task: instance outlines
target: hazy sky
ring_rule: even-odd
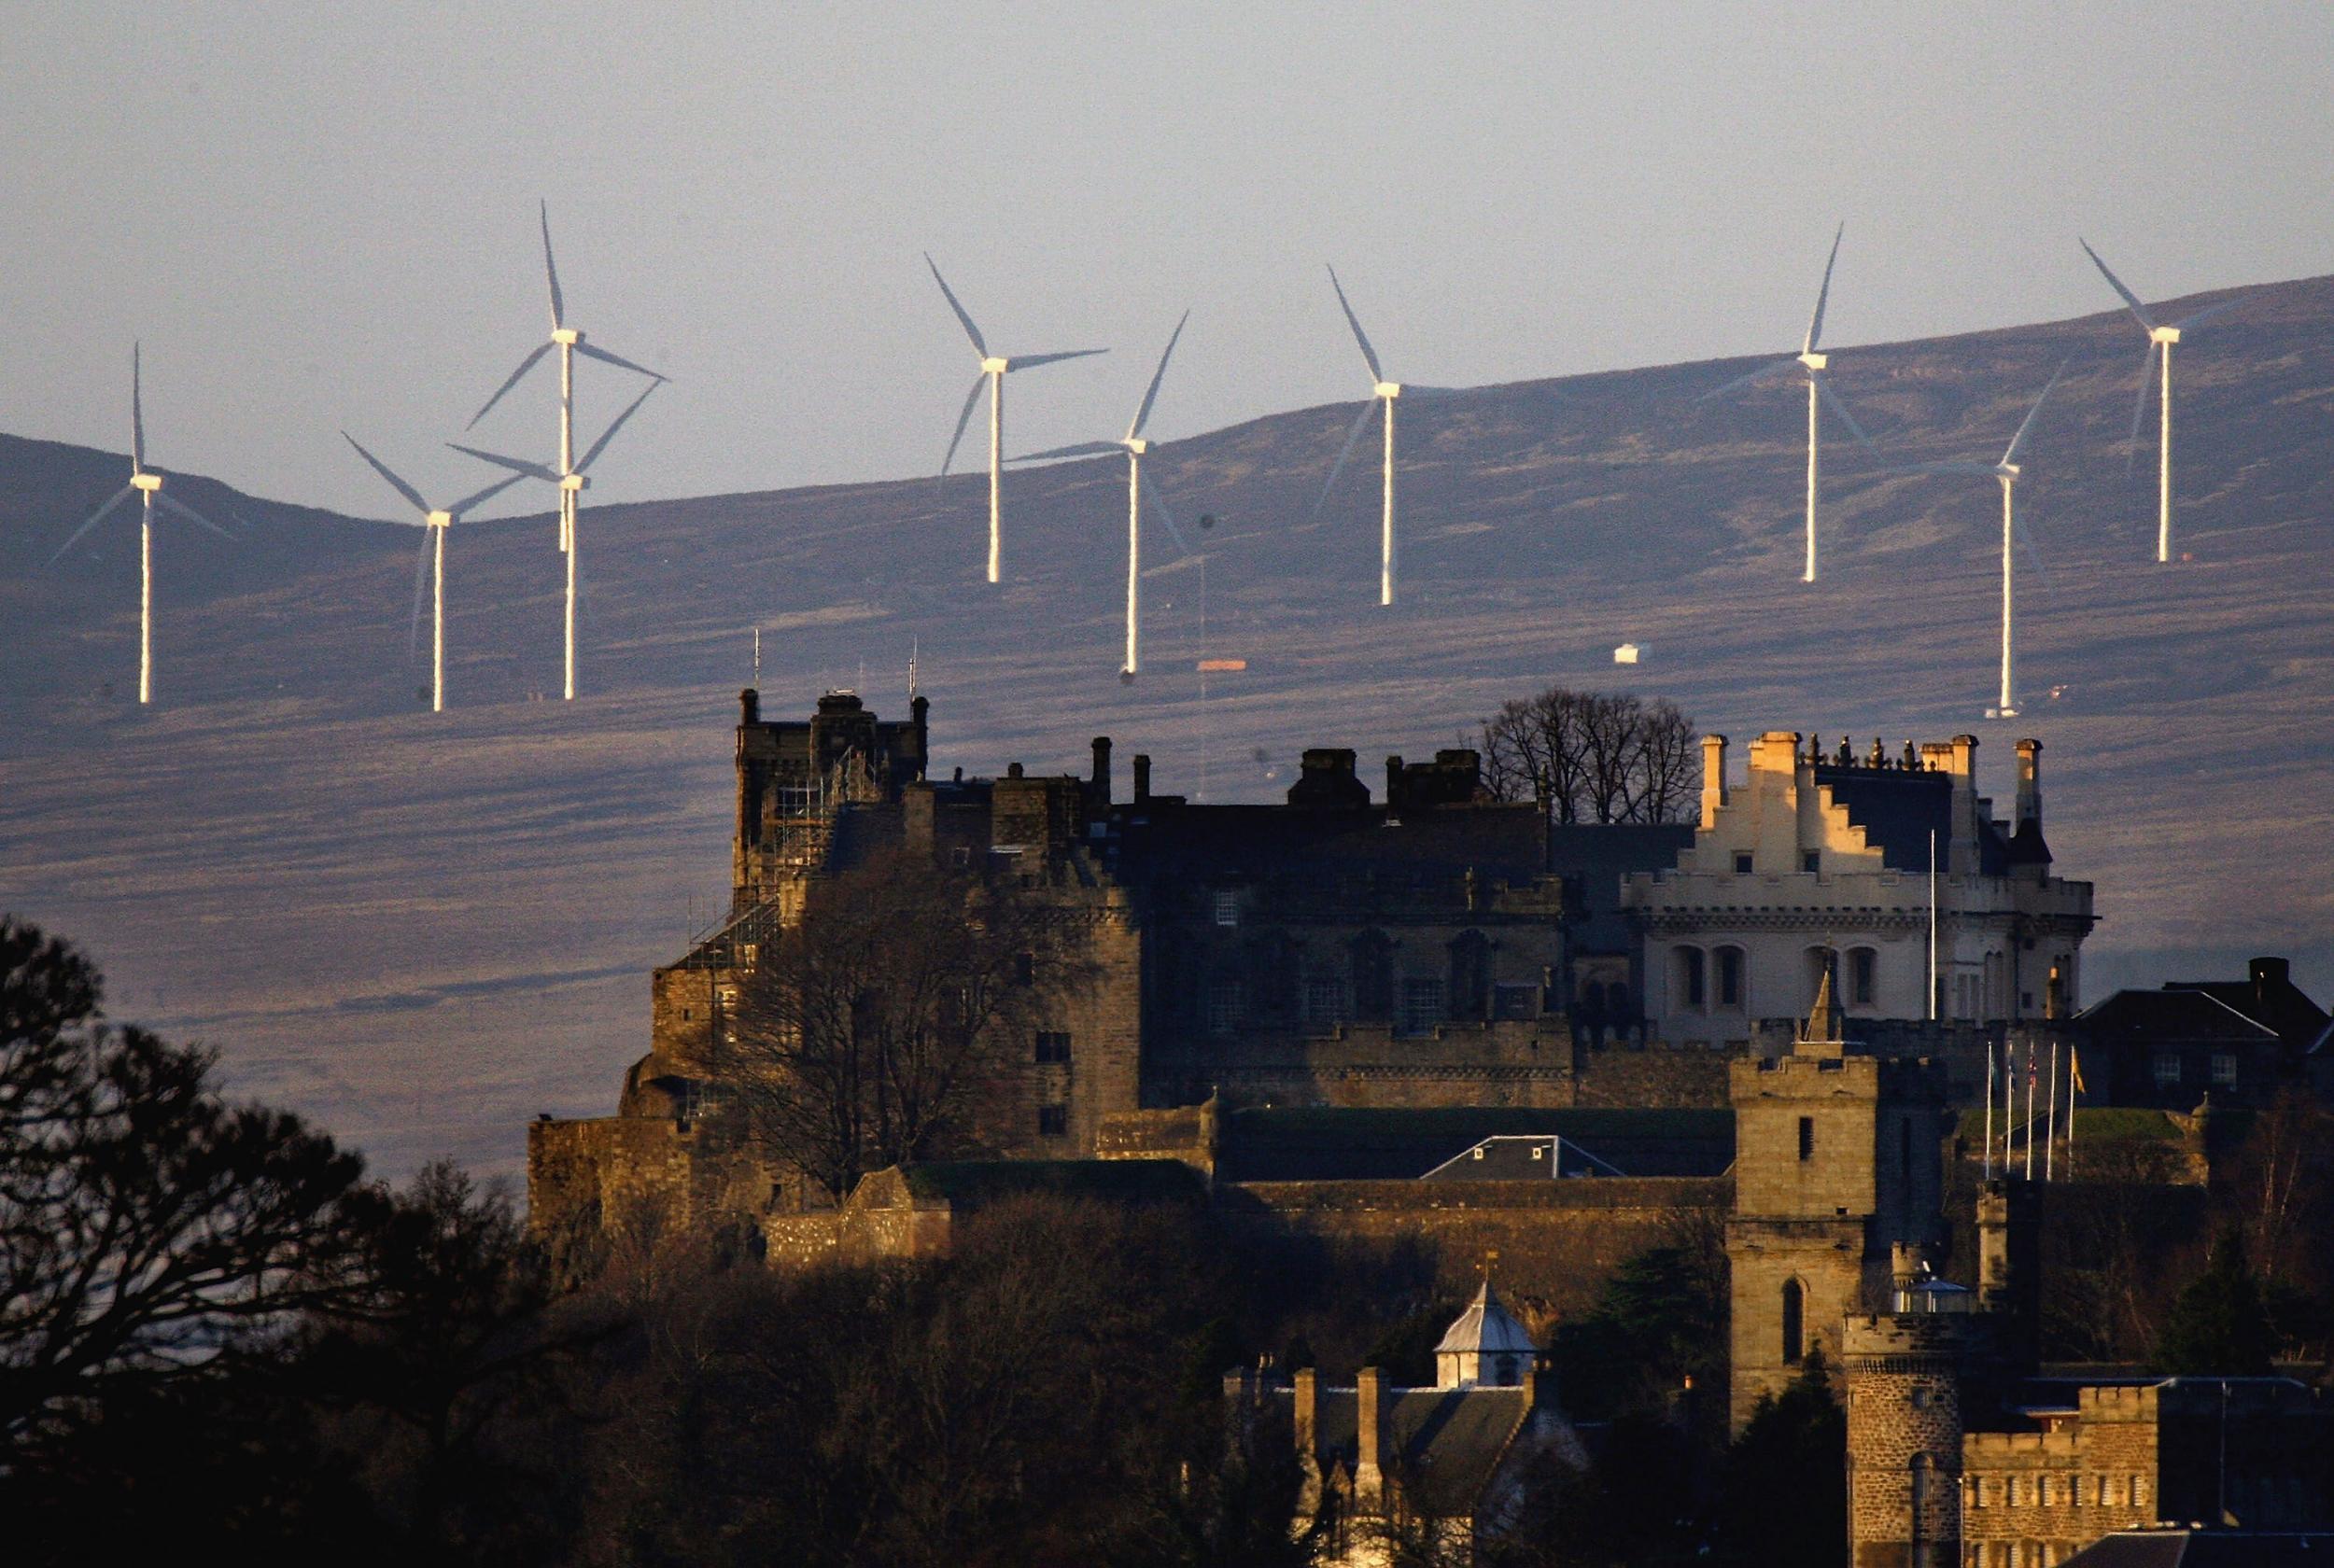
[[[344,424],[429,491],[472,487],[483,470],[439,447],[547,329],[534,203],[548,197],[571,323],[673,377],[601,463],[599,496],[618,499],[918,474],[935,469],[976,364],[919,258],[930,249],[999,350],[1112,346],[1113,355],[1013,378],[1011,449],[1118,434],[1177,314],[1195,312],[1151,428],[1166,440],[1278,409],[1367,395],[1367,381],[1320,267],[1334,260],[1394,377],[1461,385],[1798,346],[1834,223],[1848,220],[1827,337],[1835,346],[2080,314],[2113,302],[2074,245],[2083,231],[2144,297],[2334,271],[2327,152],[2334,146],[2334,7],[2325,3],[1735,4],[990,6],[92,4],[19,0],[1,33],[0,429],[124,448],[130,340],[146,342],[151,458],[268,495],[383,515],[393,503],[333,435]],[[549,456],[555,385],[545,368],[479,428],[487,444]],[[584,367],[584,439],[630,394],[622,372]]]

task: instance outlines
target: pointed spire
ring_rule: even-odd
[[[1799,1043],[1803,1045],[1830,1046],[1834,1055],[1843,1043],[1843,1018],[1835,998],[1831,963],[1827,960],[1823,966],[1815,1001],[1802,1029]]]

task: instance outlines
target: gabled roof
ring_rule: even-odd
[[[1499,1302],[1490,1281],[1486,1280],[1463,1313],[1452,1323],[1436,1348],[1435,1354],[1535,1355],[1538,1349],[1526,1330]]]
[[[2329,1016],[2305,993],[2286,980],[2264,985],[2250,978],[2244,980],[2166,982],[2165,991],[2192,991],[2208,995],[2275,1033],[2292,1052],[2307,1052],[2328,1027]]]
[[[1423,1173],[1421,1180],[1452,1181],[1542,1181],[1565,1177],[1622,1176],[1625,1171],[1575,1143],[1556,1135],[1501,1134],[1488,1137]]]
[[[2250,1043],[2276,1041],[2275,1032],[2235,1010],[2207,991],[2194,989],[2125,990],[2116,992],[2080,1014],[2075,1022],[2088,1027],[2092,1039],[2103,1044],[2130,1043],[2222,1042]]]
[[[2334,1559],[2334,1533],[2295,1533],[2196,1529],[2120,1531],[2103,1537],[2062,1561],[2062,1568],[2307,1568]]]
[[[1471,1519],[1507,1450],[1532,1415],[1531,1393],[1521,1387],[1397,1390],[1385,1395],[1383,1438],[1409,1502],[1430,1518]],[[1317,1394],[1316,1436],[1323,1470],[1342,1465],[1349,1475],[1357,1462],[1357,1395],[1353,1388],[1322,1388]]]

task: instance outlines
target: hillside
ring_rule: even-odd
[[[136,529],[126,514],[53,568],[40,563],[123,475],[122,455],[0,437],[0,903],[84,940],[112,976],[111,1012],[218,1042],[234,1084],[313,1113],[397,1170],[441,1153],[511,1170],[530,1115],[599,1111],[646,1037],[647,974],[725,899],[729,735],[754,623],[764,627],[766,712],[801,712],[824,687],[860,685],[879,712],[899,709],[915,644],[944,762],[975,771],[1080,768],[1092,734],[1157,757],[1157,787],[1246,800],[1275,793],[1306,744],[1415,753],[1451,743],[1495,704],[1553,679],[1662,693],[1737,739],[1773,726],[1901,740],[1976,732],[1989,785],[2004,795],[2015,735],[2044,738],[2051,842],[2064,872],[2100,884],[2088,993],[2285,950],[2320,994],[2334,987],[2334,665],[2327,524],[2334,511],[2334,277],[2269,286],[2180,350],[2180,565],[2153,566],[2154,448],[2123,461],[2142,343],[2124,315],[1835,353],[1835,384],[1882,448],[1876,460],[1827,427],[1825,581],[1798,582],[1805,393],[1795,378],[1707,404],[1694,399],[1756,361],[1710,362],[1490,387],[1403,409],[1403,603],[1376,609],[1376,487],[1365,449],[1319,524],[1310,511],[1352,406],[1303,410],[1155,447],[1149,465],[1186,523],[1205,512],[1207,649],[1251,664],[1198,693],[1200,570],[1153,538],[1144,679],[1117,680],[1125,476],[1114,458],[1009,475],[1004,586],[981,584],[985,482],[978,474],[585,510],[583,699],[530,700],[557,687],[559,567],[550,515],[457,527],[449,544],[449,712],[429,715],[404,647],[415,533],[253,498],[190,477],[173,492],[249,527],[241,544],[167,527],[158,542],[157,705],[135,708]],[[1996,651],[1998,492],[1989,481],[1877,475],[1884,463],[1997,455],[2060,357],[2068,377],[2033,436],[2019,505],[2050,567],[2045,583],[2021,562],[2023,719],[1989,722]],[[356,460],[320,426],[317,465]],[[1651,650],[1635,671],[1609,662],[1624,639]]]

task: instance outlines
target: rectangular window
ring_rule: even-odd
[[[1821,856],[1818,850],[1803,851],[1802,860],[1803,871],[1807,874],[1819,874],[1821,867]]]
[[[1219,979],[1211,982],[1208,988],[1208,1020],[1211,1030],[1218,1035],[1232,1032],[1244,1022],[1244,987],[1239,980]]]
[[[2177,1085],[2182,1077],[2182,1066],[2180,1055],[2177,1051],[2159,1051],[2155,1054],[2153,1064],[2154,1080],[2159,1085]]]
[[[1068,1130],[1068,1106],[1061,1104],[1050,1104],[1039,1107],[1037,1114],[1038,1131],[1042,1137],[1065,1137]]]
[[[2233,1053],[2214,1053],[2211,1059],[2211,1071],[2212,1080],[2214,1085],[2224,1086],[2235,1085],[2238,1078],[2238,1058]]]
[[[1240,900],[1237,891],[1216,891],[1214,900],[1214,922],[1217,927],[1235,928],[1240,924]]]
[[[1873,949],[1860,948],[1853,951],[1850,963],[1851,994],[1855,1005],[1872,1005],[1876,1002],[1877,986],[1877,954]]]
[[[1798,1159],[1804,1162],[1812,1159],[1815,1143],[1815,1119],[1810,1116],[1802,1116],[1797,1119],[1797,1141]]]
[[[1403,981],[1401,1023],[1404,1032],[1415,1034],[1428,1032],[1443,1021],[1445,1012],[1443,981],[1433,978],[1413,978]]]
[[[1742,986],[1742,954],[1740,949],[1728,947],[1720,949],[1718,955],[1718,1001],[1721,1006],[1734,1008],[1743,1005]]]
[[[1680,956],[1683,963],[1684,986],[1687,1004],[1696,1009],[1707,1005],[1707,990],[1705,955],[1698,949],[1688,948],[1681,951]]]
[[[1736,875],[1752,875],[1755,858],[1749,852],[1736,852],[1734,857],[1734,867]]]
[[[1345,1023],[1349,1018],[1345,987],[1342,980],[1334,976],[1308,976],[1305,983],[1304,1001],[1306,1021],[1315,1028],[1329,1028]]]
[[[1034,1060],[1041,1064],[1065,1064],[1072,1060],[1072,1036],[1066,1030],[1038,1030],[1035,1035]]]

